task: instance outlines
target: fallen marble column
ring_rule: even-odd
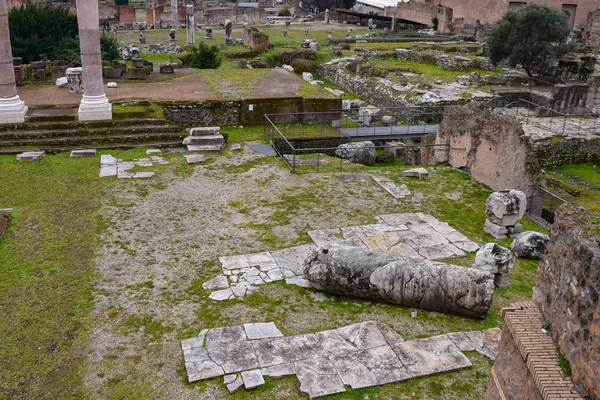
[[[490,308],[494,285],[493,275],[483,271],[421,259],[333,244],[328,244],[323,247],[314,249],[304,262],[304,277],[318,289],[346,296],[363,298],[389,303],[478,318],[485,318]]]

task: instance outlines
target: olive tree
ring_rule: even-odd
[[[508,11],[495,25],[490,33],[487,41],[491,61],[496,64],[501,61],[505,60],[513,67],[519,64],[523,67],[529,76],[544,74],[555,61],[572,49],[571,45],[565,42],[570,32],[567,16],[562,10],[540,4],[531,4]]]

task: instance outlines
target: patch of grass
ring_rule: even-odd
[[[126,319],[120,322],[118,326],[121,331],[128,334],[139,332],[143,332],[145,338],[151,341],[155,341],[161,338],[166,333],[173,331],[174,327],[170,326],[164,325],[153,317],[149,315],[129,315]]]
[[[96,218],[96,213],[105,194],[105,186],[98,176],[99,157],[70,159],[68,153],[57,156],[47,156],[39,162],[17,162],[13,156],[0,156],[0,174],[3,178],[0,187],[0,205],[14,208],[7,233],[0,243],[0,363],[0,397],[47,398],[85,397],[82,386],[84,354],[79,350],[86,339],[89,326],[88,314],[94,308],[92,290],[95,275],[93,262],[97,245],[97,234],[103,231],[106,223]]]
[[[113,119],[119,120],[122,119],[147,118],[164,118],[163,108],[156,104],[145,101],[140,102],[132,102],[118,103],[113,105]]]
[[[566,355],[561,355],[557,365],[562,371],[565,375],[569,376],[573,375],[572,374],[571,368],[569,360],[564,356]]]
[[[222,100],[234,100],[239,99],[251,93],[254,89],[266,76],[272,70],[268,69],[240,69],[229,63],[223,63],[221,68],[215,70],[207,69],[200,70],[199,73],[203,80],[212,87],[215,92],[219,95]]]
[[[560,167],[558,170],[577,177],[581,179],[590,184],[595,185],[600,187],[600,166],[596,164],[588,163],[584,164],[567,165]]]

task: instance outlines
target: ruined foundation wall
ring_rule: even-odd
[[[568,377],[564,376],[557,364],[559,359],[554,342],[550,336],[542,332],[542,319],[539,311],[532,302],[523,302],[501,310],[505,322],[498,348],[498,355],[493,367],[485,400],[546,400],[560,398],[566,400],[574,400],[580,398],[576,393],[572,383]]]
[[[262,24],[266,22],[266,12],[264,8],[210,8],[205,10],[203,15],[196,14],[197,21],[203,25],[214,25],[223,24],[227,18],[231,20],[234,25],[246,23],[252,25]]]
[[[592,230],[598,231],[598,225],[594,226],[589,214],[579,206],[565,204],[556,210],[555,221],[549,234],[550,240],[544,258],[539,264],[533,300],[540,309],[544,319],[552,324],[552,336],[557,343],[560,351],[569,360],[575,385],[580,395],[593,399],[600,399],[600,236]]]
[[[345,72],[337,63],[320,64],[317,68],[317,75],[326,79],[345,90],[354,94],[358,94],[367,101],[380,107],[402,107],[406,106],[406,102],[401,98],[394,94],[389,90],[366,78],[355,77]]]
[[[418,3],[420,2],[399,2],[396,7],[384,7],[384,15],[387,16],[399,18],[431,26],[433,18],[437,17],[438,21],[438,31],[445,33],[452,33],[453,9],[446,7],[437,5]]]
[[[600,9],[596,9],[598,10],[593,11],[588,14],[586,26],[584,32],[584,38],[587,42],[589,44],[593,46],[600,46]]]
[[[529,198],[534,192],[534,187],[539,180],[539,168],[537,160],[527,139],[519,123],[513,117],[495,113],[485,106],[473,103],[462,106],[449,107],[444,113],[444,117],[437,134],[436,145],[449,145],[449,147],[436,147],[436,162],[447,162],[454,167],[469,172],[473,178],[488,185],[494,190],[499,190],[508,188],[522,190]]]

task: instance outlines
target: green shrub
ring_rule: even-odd
[[[562,371],[565,375],[570,376],[572,375],[572,373],[569,360],[563,355],[561,355],[557,365]]]
[[[311,73],[315,71],[315,66],[311,61],[303,59],[298,58],[291,61],[290,65],[294,68],[294,72],[301,74],[301,73],[306,72],[311,72]]]
[[[40,59],[40,54],[45,54],[51,59],[55,59],[58,46],[63,38],[76,38],[78,34],[77,18],[66,8],[45,6],[29,5],[25,7],[15,8],[10,11],[8,16],[10,31],[11,48],[14,57],[21,57],[24,63],[29,63]]]
[[[278,15],[281,16],[290,16],[292,15],[290,9],[286,7],[283,7],[280,11]]]
[[[211,46],[201,43],[199,45],[192,47],[191,52],[191,67],[195,68],[204,69],[215,69],[220,66],[222,61],[222,57],[219,50],[217,46]]]
[[[101,56],[102,60],[106,60],[110,61],[118,59],[121,59],[120,48],[117,40],[115,36],[111,35],[112,34],[103,33],[100,38]]]
[[[70,66],[81,66],[80,47],[78,38],[65,37],[60,40],[56,49],[55,56],[56,59],[68,61]],[[121,58],[118,42],[114,36],[103,33],[100,38],[101,56],[102,60],[110,61]]]

